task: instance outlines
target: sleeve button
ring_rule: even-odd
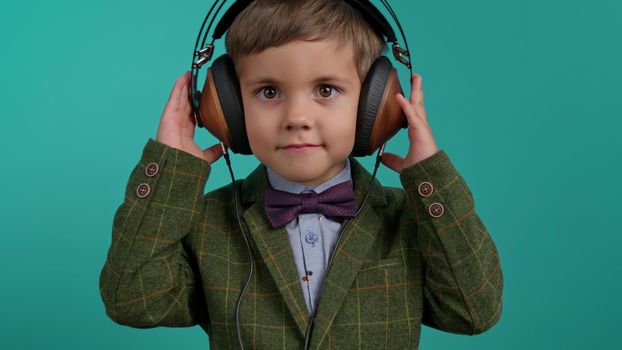
[[[429,213],[432,217],[437,218],[442,216],[444,212],[444,208],[442,205],[442,204],[435,202],[430,205],[428,209],[429,211]]]
[[[418,187],[418,191],[421,196],[423,197],[427,197],[431,195],[433,191],[433,187],[431,183],[429,182],[422,182]]]
[[[155,176],[158,172],[159,168],[157,164],[155,163],[151,163],[147,165],[145,171],[146,175],[150,177]]]
[[[137,187],[136,192],[138,197],[143,198],[149,195],[150,191],[150,186],[146,183],[142,183]]]

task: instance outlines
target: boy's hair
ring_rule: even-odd
[[[362,82],[374,60],[380,56],[386,48],[386,44],[365,20],[359,12],[342,0],[255,0],[243,11],[236,18],[228,30],[226,37],[226,49],[233,61],[236,71],[239,77],[239,61],[242,56],[250,54],[258,53],[268,48],[282,45],[296,39],[314,40],[335,39],[342,46],[352,44],[355,62],[358,74]]]

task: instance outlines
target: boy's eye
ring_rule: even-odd
[[[334,86],[328,85],[321,85],[318,92],[319,92],[319,95],[324,98],[330,98],[333,93],[338,92],[336,88]]]
[[[260,92],[265,99],[273,99],[276,97],[277,93],[276,89],[274,87],[270,86],[266,86],[266,87],[261,88],[259,92]]]

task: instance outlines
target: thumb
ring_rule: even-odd
[[[214,163],[217,160],[222,156],[222,149],[219,142],[216,144],[211,146],[202,151],[205,157],[206,161],[210,164]]]
[[[384,165],[397,172],[397,173],[401,173],[403,166],[404,158],[401,157],[393,153],[386,152],[381,156],[381,161]]]

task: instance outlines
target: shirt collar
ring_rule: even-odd
[[[305,192],[313,191],[318,194],[331,187],[344,182],[352,180],[350,168],[350,162],[348,158],[346,158],[344,168],[336,175],[330,179],[319,185],[314,187],[308,187],[300,183],[291,181],[284,178],[270,168],[266,166],[268,178],[271,185],[274,189],[297,194]]]

